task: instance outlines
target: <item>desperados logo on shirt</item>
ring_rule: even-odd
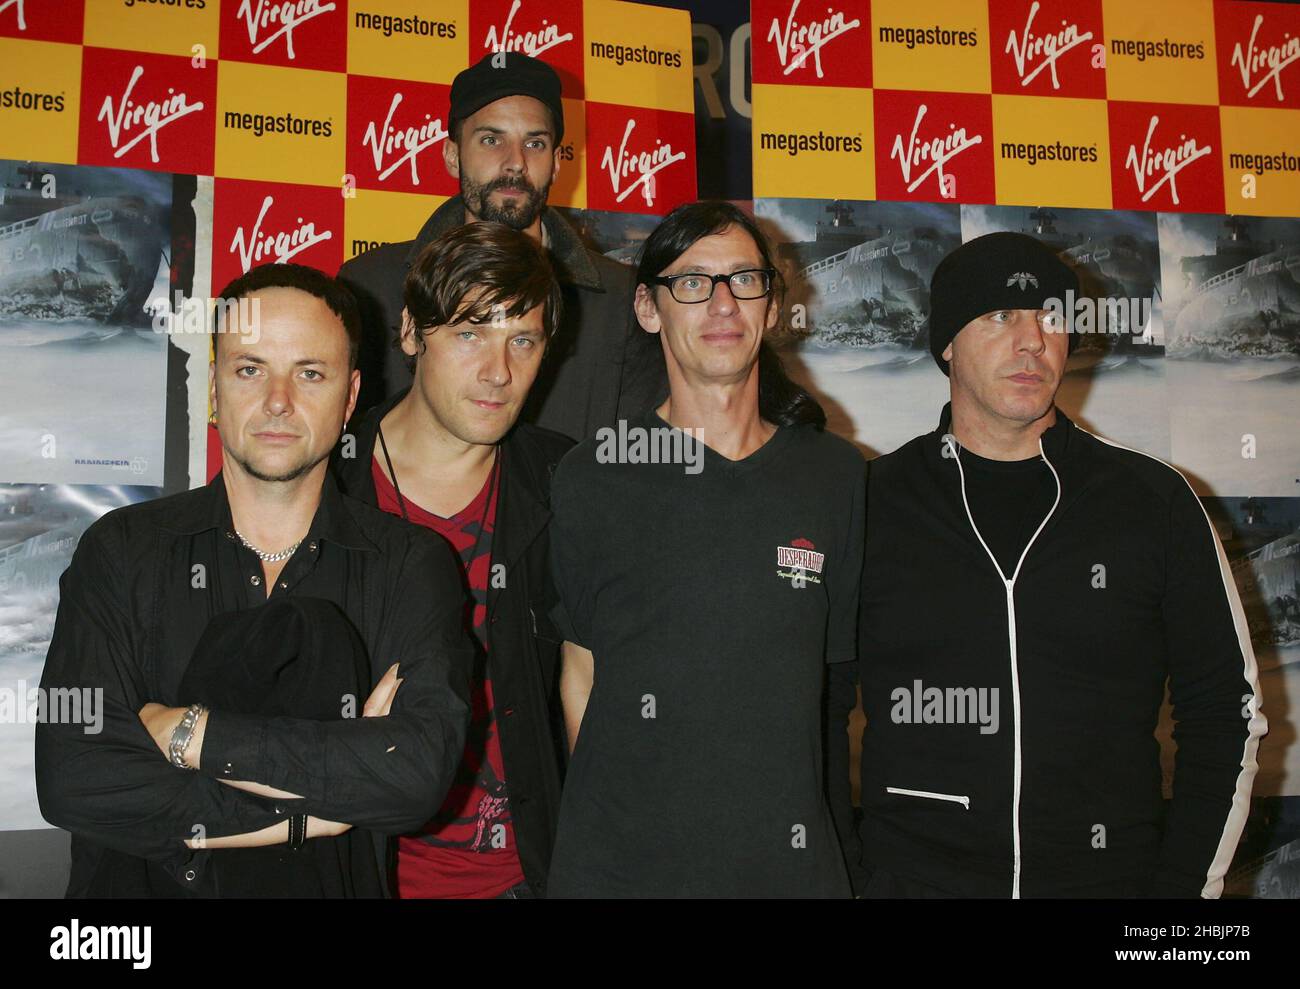
[[[792,546],[777,546],[778,577],[791,580],[791,587],[801,588],[807,583],[821,583],[820,579],[812,574],[822,574],[825,555],[815,551],[815,545],[809,540],[803,537],[792,540]]]

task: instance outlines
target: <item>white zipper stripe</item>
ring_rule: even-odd
[[[1027,543],[1018,561],[1012,577],[1008,579],[981,534],[970,510],[965,488],[964,470],[960,458],[960,444],[953,442],[959,474],[962,499],[969,522],[978,539],[1002,580],[1006,591],[1009,650],[1013,706],[1013,796],[1012,819],[1013,854],[1012,899],[1020,898],[1021,851],[1020,812],[1022,777],[1021,708],[1014,594],[1015,583],[1028,552],[1054,513],[1060,502],[1062,491],[1059,475],[1046,455],[1040,434],[1039,442],[1040,454],[1052,473],[1057,489],[1053,504]]]
[[[1225,876],[1237,846],[1249,812],[1250,794],[1258,767],[1256,757],[1259,739],[1268,731],[1267,720],[1260,710],[1261,692],[1258,680],[1258,670],[1244,610],[1222,545],[1201,500],[1197,497],[1217,554],[1220,573],[1242,656],[1244,678],[1255,696],[1255,706],[1247,726],[1247,734],[1232,802],[1215,855],[1208,868],[1201,894],[1202,898],[1218,898],[1222,892]],[[1195,495],[1195,491],[1180,470],[1157,457],[1125,446],[1085,430],[1081,430],[1106,445],[1144,456],[1174,471]]]
[[[896,794],[934,799],[959,803],[967,810],[969,810],[970,800],[969,796],[938,793],[929,791],[923,791],[886,786],[886,792]]]

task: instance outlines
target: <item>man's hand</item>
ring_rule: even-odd
[[[402,681],[397,675],[398,669],[398,664],[394,663],[386,672],[374,688],[363,706],[363,717],[383,717],[389,714],[393,700]]]
[[[138,713],[139,718],[165,757],[170,761],[169,747],[172,736],[184,717],[187,707],[169,707],[157,703],[151,702],[145,704]],[[200,757],[208,713],[205,709],[199,718],[185,753],[185,762],[187,767],[198,770],[200,763]]]

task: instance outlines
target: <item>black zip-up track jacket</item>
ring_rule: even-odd
[[[1039,441],[1058,493],[1012,573],[1002,574],[966,507],[962,450],[950,434],[950,409],[946,406],[938,428],[870,464],[859,661],[867,725],[862,756],[863,864],[959,897],[1218,896],[1247,816],[1258,740],[1267,731],[1246,620],[1220,542],[1189,483],[1170,465],[1084,432],[1061,413]],[[898,687],[915,690],[943,689],[949,717],[979,696],[958,688],[999,690],[999,730],[984,735],[967,710],[966,723],[900,723]],[[1166,686],[1172,701],[1177,749],[1172,802],[1164,808],[1156,725]]]

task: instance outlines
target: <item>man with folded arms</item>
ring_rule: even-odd
[[[361,886],[332,881],[321,893],[387,894],[388,837],[407,832],[429,818],[451,782],[464,743],[471,653],[461,625],[462,594],[454,561],[445,544],[339,492],[326,463],[357,397],[359,324],[354,301],[344,287],[320,272],[294,265],[268,265],[251,271],[226,287],[216,329],[209,393],[222,444],[222,471],[204,488],[114,510],[87,529],[61,582],[60,606],[41,686],[102,690],[103,732],[89,735],[77,724],[41,724],[36,733],[36,785],[44,818],[73,833],[69,896],[220,896],[216,859],[228,848],[302,843],[357,827],[371,833],[373,870]],[[269,716],[206,708],[179,690],[191,658],[214,617],[298,595],[330,601],[354,627],[369,658],[369,698],[340,697],[337,720]]]

